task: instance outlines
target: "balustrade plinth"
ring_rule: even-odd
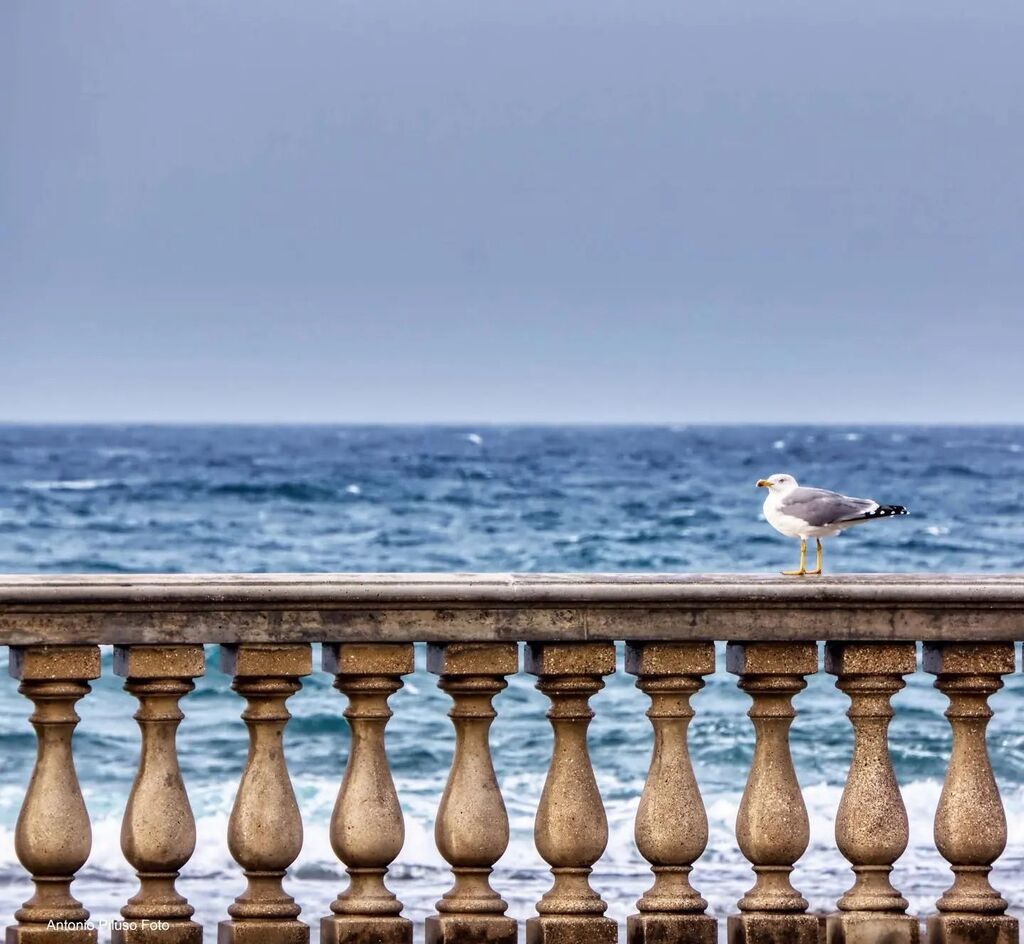
[[[987,699],[1002,687],[1002,676],[1015,670],[1015,645],[1008,643],[927,643],[924,648],[924,669],[937,676],[935,686],[950,700],[946,715],[952,730],[952,746],[946,775],[935,818],[934,833],[937,849],[950,864],[955,880],[937,902],[938,913],[927,919],[927,944],[1017,944],[1019,936],[1018,920],[1006,915],[1007,902],[992,886],[988,878],[993,863],[1003,852],[1007,839],[1007,826],[1003,806],[987,750],[986,729],[992,713]]]
[[[242,715],[249,732],[249,752],[228,825],[228,846],[233,857],[242,867],[248,885],[227,910],[231,918],[218,924],[218,944],[308,944],[309,926],[297,919],[302,909],[282,887],[288,869],[301,850],[303,834],[301,817],[287,769],[284,751],[284,729],[291,716],[284,704],[301,686],[300,679],[312,671],[310,644],[222,645],[221,650],[221,671],[233,676],[232,688],[246,699],[247,705]]]
[[[992,915],[986,916],[959,914],[943,914],[929,916],[926,922],[926,934],[927,944],[1019,944],[1019,925],[1017,919],[1007,915]]]
[[[513,919],[502,916],[490,916],[470,917],[462,915],[438,915],[427,917],[425,923],[425,944],[514,944],[518,939],[518,923]]]
[[[455,731],[455,748],[450,772],[435,822],[435,839],[439,851],[452,868],[455,883],[436,904],[438,914],[426,918],[425,944],[515,944],[518,937],[517,922],[505,916],[507,904],[490,885],[490,873],[508,846],[509,833],[508,817],[490,756],[489,729],[496,714],[491,700],[506,687],[505,676],[518,672],[519,652],[517,643],[449,643],[428,646],[427,669],[440,677],[437,685],[454,700],[450,715]]]
[[[589,883],[592,866],[604,852],[608,837],[607,820],[587,748],[587,730],[593,715],[588,699],[604,687],[603,676],[615,672],[615,647],[611,642],[587,643],[530,643],[527,648],[526,671],[538,677],[537,688],[551,700],[548,716],[554,733],[552,755],[535,821],[535,843],[542,858],[550,865],[554,883],[537,904],[538,916],[527,920],[527,944],[616,944],[618,932],[616,922],[603,916],[608,907]]]
[[[627,916],[627,944],[717,944],[719,938],[717,921],[707,914],[658,914],[641,912]]]
[[[687,743],[689,723],[694,714],[689,698],[704,686],[703,676],[715,672],[715,645],[705,642],[683,643],[650,642],[626,644],[626,671],[637,676],[636,685],[652,700],[647,714],[654,732],[652,757],[635,821],[635,838],[638,850],[651,864],[655,882],[637,902],[638,913],[627,917],[627,944],[665,944],[672,941],[688,944],[717,944],[717,921],[704,913],[708,903],[690,884],[691,867],[705,849],[708,838],[707,817],[691,763]]]
[[[753,704],[748,713],[755,729],[755,746],[750,770],[737,816],[736,833],[739,847],[753,867],[756,883],[738,903],[739,913],[728,917],[728,944],[818,944],[819,920],[807,912],[807,902],[793,887],[789,878],[794,866],[809,844],[809,821],[790,753],[789,730],[796,713],[792,706],[792,697],[807,686],[803,676],[817,672],[818,658],[816,643],[759,643],[729,642],[727,648],[727,671],[739,676],[739,687],[751,696]]]
[[[52,927],[48,924],[35,926],[28,924],[8,926],[5,937],[5,944],[96,944],[99,932],[86,926],[86,920],[61,919],[54,922]]]
[[[19,691],[33,702],[35,709],[30,717],[37,739],[37,758],[17,822],[15,833],[15,852],[35,884],[35,893],[14,915],[17,924],[6,928],[6,944],[96,944],[98,931],[83,926],[90,914],[69,892],[77,871],[85,864],[91,849],[91,827],[74,764],[71,739],[79,718],[73,706],[91,690],[88,682],[100,676],[100,654],[98,646],[52,646],[11,647],[8,673],[20,682]]]
[[[403,686],[402,677],[414,671],[414,649],[412,643],[325,643],[323,647],[323,669],[335,676],[334,686],[349,699],[344,713],[351,730],[351,747],[330,824],[331,847],[346,867],[350,883],[331,905],[332,914],[321,919],[321,941],[325,944],[412,944],[412,922],[401,916],[402,904],[384,883],[388,868],[401,849],[404,841],[404,820],[385,752],[385,727],[392,714],[387,700]]]
[[[126,678],[125,689],[137,698],[140,706],[135,716],[142,734],[139,767],[122,822],[121,843],[125,857],[136,869],[141,889],[121,910],[125,926],[112,929],[111,944],[201,944],[203,927],[191,920],[195,910],[175,888],[176,879],[194,851],[196,838],[195,823],[179,767],[175,743],[176,730],[183,716],[178,704],[180,699],[194,688],[193,678],[204,675],[204,651],[202,645],[174,646],[115,646],[114,673]]]
[[[907,814],[891,762],[887,733],[893,713],[890,698],[904,687],[903,676],[916,671],[916,643],[828,643],[826,647],[826,671],[837,676],[836,686],[850,698],[849,716],[854,732],[854,744],[850,767],[835,823],[837,846],[851,863],[855,876],[854,885],[838,900],[837,911],[827,917],[827,944],[877,944],[883,940],[895,944],[917,944],[921,935],[918,918],[906,914],[907,901],[891,884],[892,865],[906,849],[909,834]]]
[[[345,915],[333,915],[321,919],[320,944],[409,944],[412,940],[411,922],[404,918],[392,916],[382,916],[373,918]]]

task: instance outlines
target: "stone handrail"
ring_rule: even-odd
[[[924,930],[930,944],[1017,944],[1019,928],[987,876],[1006,845],[1006,820],[987,752],[988,699],[1015,668],[1015,641],[1024,638],[1024,578],[1013,576],[862,575],[800,579],[735,575],[346,574],[272,575],[0,576],[0,643],[11,646],[10,671],[33,706],[38,755],[16,828],[16,852],[36,888],[8,926],[7,944],[76,944],[98,940],[70,886],[90,851],[90,821],[77,780],[72,749],[77,704],[100,673],[99,644],[115,645],[115,670],[137,702],[142,755],[122,826],[122,850],[140,880],[112,940],[126,944],[198,944],[204,933],[174,882],[195,848],[195,824],[178,765],[175,736],[194,679],[204,673],[202,644],[221,644],[221,665],[244,702],[250,749],[228,827],[228,845],[247,882],[217,929],[220,944],[305,944],[311,932],[282,883],[301,846],[303,823],[282,750],[289,698],[313,669],[311,643],[322,643],[322,665],[346,700],[352,743],[330,828],[331,843],[350,880],[320,919],[320,939],[331,944],[409,944],[414,930],[385,879],[403,844],[402,814],[384,748],[390,698],[413,668],[413,643],[428,642],[428,667],[452,701],[455,755],[434,828],[439,851],[452,867],[453,884],[425,925],[427,944],[512,944],[520,931],[489,876],[508,843],[508,820],[491,761],[488,733],[496,714],[491,700],[520,668],[519,642],[526,642],[524,666],[549,700],[554,749],[535,823],[535,842],[554,880],[524,928],[529,944],[613,944],[619,933],[589,875],[607,844],[607,823],[587,748],[591,704],[616,666],[614,641],[626,642],[626,669],[649,698],[654,752],[636,819],[636,847],[651,864],[654,880],[626,925],[629,944],[712,944],[718,925],[688,876],[708,843],[707,819],[686,746],[692,696],[715,670],[714,641],[727,641],[727,668],[750,699],[756,746],[736,825],[737,845],[754,871],[754,883],[728,921],[729,944],[917,944],[922,930],[889,875],[907,843],[907,817],[887,749],[892,697],[917,668],[916,642],[924,642],[924,666],[948,700],[953,743],[935,823],[935,844],[954,874]],[[824,922],[818,920],[789,877],[808,844],[807,813],[788,747],[795,698],[818,668],[818,641],[825,641],[825,667],[849,699],[855,747],[836,821],[836,846],[853,868],[853,883]]]

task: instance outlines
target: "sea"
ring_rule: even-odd
[[[908,506],[910,516],[871,523],[826,543],[828,572],[1019,572],[1024,570],[1024,427],[717,426],[10,426],[0,426],[0,573],[461,571],[578,572],[774,572],[796,564],[797,544],[776,534],[763,519],[757,478],[786,471],[802,482]],[[209,646],[206,675],[187,698],[179,738],[181,764],[198,825],[198,846],[179,883],[210,933],[244,883],[225,843],[227,821],[247,748],[240,700],[218,668],[217,647]],[[387,751],[405,814],[406,843],[388,878],[422,940],[422,922],[450,881],[433,843],[433,820],[453,752],[447,700],[425,668],[425,652],[418,646],[416,672],[393,698]],[[133,701],[112,671],[111,650],[103,649],[103,675],[80,705],[74,755],[93,826],[93,850],[73,889],[98,921],[110,921],[136,886],[119,846],[120,821],[140,750]],[[343,699],[317,670],[291,700],[286,755],[304,820],[304,846],[285,884],[314,928],[346,880],[328,840],[328,822],[349,748]],[[710,821],[710,842],[692,877],[717,917],[727,916],[752,879],[734,839],[734,822],[753,748],[748,702],[722,664],[695,701],[689,744]],[[609,820],[610,841],[592,876],[613,917],[623,922],[651,878],[634,845],[632,824],[651,752],[645,698],[621,668],[594,699],[590,751]],[[811,820],[811,842],[793,877],[815,911],[830,911],[852,878],[834,844],[834,819],[852,749],[846,699],[822,671],[795,700],[792,752]],[[516,918],[528,917],[550,878],[532,843],[532,825],[552,745],[545,700],[522,673],[497,698],[492,753],[511,821],[511,842],[492,879]],[[896,697],[890,747],[910,818],[910,844],[894,874],[914,913],[928,914],[951,877],[935,848],[931,829],[950,743],[944,698],[920,670]],[[992,876],[1016,914],[1024,914],[1024,680],[1018,671],[992,699],[989,748],[1009,820],[1009,843]],[[14,826],[35,756],[28,703],[5,672],[0,679],[0,920],[5,924],[32,888],[14,853]]]

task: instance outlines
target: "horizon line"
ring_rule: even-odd
[[[243,427],[328,428],[336,427],[431,428],[557,428],[572,427],[662,429],[682,429],[690,427],[861,427],[888,428],[911,427],[946,428],[965,427],[998,427],[1013,428],[1024,427],[1024,420],[960,420],[956,421],[888,420],[705,420],[674,421],[666,420],[469,420],[448,419],[428,420],[312,420],[165,419],[155,420],[130,419],[70,420],[0,419],[0,428],[130,427],[135,428],[160,427],[170,428],[191,427]]]

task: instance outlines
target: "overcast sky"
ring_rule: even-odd
[[[0,13],[0,420],[523,421],[1024,421],[1024,5],[1017,0],[835,0],[702,0],[272,0],[4,0]]]

